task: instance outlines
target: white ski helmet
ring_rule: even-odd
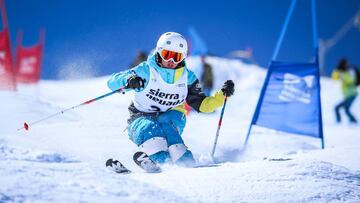
[[[182,53],[183,54],[183,58],[182,60],[186,58],[188,50],[187,43],[186,39],[180,34],[175,32],[167,32],[163,34],[162,34],[157,43],[156,47],[156,51],[161,55],[161,51],[163,50],[167,50],[175,52]]]

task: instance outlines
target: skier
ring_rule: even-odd
[[[212,112],[223,105],[225,96],[231,96],[234,92],[234,81],[228,80],[224,83],[223,87],[212,96],[205,96],[197,78],[194,73],[187,68],[185,61],[188,52],[186,39],[183,36],[175,32],[166,32],[159,38],[154,53],[150,54],[147,60],[135,67],[129,70],[113,74],[109,80],[108,85],[111,90],[115,90],[126,85],[127,90],[134,90],[135,94],[129,107],[130,117],[128,120],[128,133],[130,140],[134,142],[139,148],[139,150],[144,152],[149,155],[150,159],[156,163],[166,163],[171,161],[174,163],[182,166],[191,167],[196,164],[192,153],[185,144],[181,136],[186,122],[186,111],[184,107],[185,100],[196,111],[205,113]]]
[[[338,65],[332,74],[332,78],[336,80],[341,80],[342,84],[342,91],[344,96],[344,100],[335,106],[336,121],[339,123],[341,122],[340,108],[344,108],[345,112],[349,119],[350,123],[356,124],[357,122],[356,118],[354,116],[350,111],[350,107],[351,107],[358,94],[356,84],[357,76],[355,67],[354,67],[348,63],[347,59],[344,58],[340,60]]]

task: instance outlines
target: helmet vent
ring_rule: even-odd
[[[165,42],[169,45],[171,44],[171,41],[169,41]]]

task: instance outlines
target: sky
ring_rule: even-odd
[[[10,0],[6,0],[6,5],[12,45],[14,52],[16,35],[19,29],[24,31],[23,45],[30,46],[37,42],[40,28],[45,28],[46,35],[42,75],[42,79],[61,79],[108,75],[128,68],[139,50],[149,51],[155,47],[157,40],[164,32],[171,31],[179,32],[188,38],[188,26],[193,26],[206,43],[210,53],[225,58],[231,51],[252,48],[254,60],[261,66],[266,67],[270,60],[291,2],[290,0],[283,0],[271,1],[267,0],[209,1],[192,1],[184,0],[176,3],[167,1],[155,1],[75,0]],[[278,56],[278,60],[302,62],[311,60],[314,54],[312,40],[310,0],[302,0],[297,3],[295,10]],[[357,11],[360,7],[360,0],[317,0],[318,37],[326,40],[331,38]],[[336,45],[329,50],[326,56],[325,66],[328,73],[334,68],[341,57],[347,57],[351,63],[360,66],[360,29],[353,26]]]

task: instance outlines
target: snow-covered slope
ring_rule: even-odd
[[[132,93],[118,94],[47,120],[30,127],[29,132],[17,131],[24,121],[32,122],[110,91],[106,87],[107,77],[73,81],[41,81],[37,86],[20,86],[18,92],[0,92],[0,202],[187,202],[344,202],[358,202],[360,198],[360,126],[345,124],[334,124],[333,106],[342,99],[339,84],[327,79],[322,79],[322,99],[325,141],[326,150],[320,150],[320,140],[311,137],[291,135],[257,127],[251,136],[247,148],[243,151],[243,144],[266,72],[257,66],[244,64],[239,61],[212,57],[208,59],[214,68],[216,79],[215,85],[218,89],[226,79],[233,79],[236,83],[236,94],[229,99],[225,113],[216,152],[216,158],[221,164],[215,167],[191,168],[181,168],[169,165],[163,166],[163,172],[159,174],[147,174],[140,170],[132,161],[132,155],[136,150],[136,146],[128,140],[125,130],[128,114],[127,109]],[[206,115],[193,112],[189,115],[183,138],[201,164],[208,162],[216,131],[220,111]],[[107,158],[115,158],[120,160],[135,173],[127,175],[115,174],[104,167]],[[199,58],[189,58],[188,63],[196,74],[200,74]],[[357,99],[352,109],[356,116],[360,116],[360,103]]]

